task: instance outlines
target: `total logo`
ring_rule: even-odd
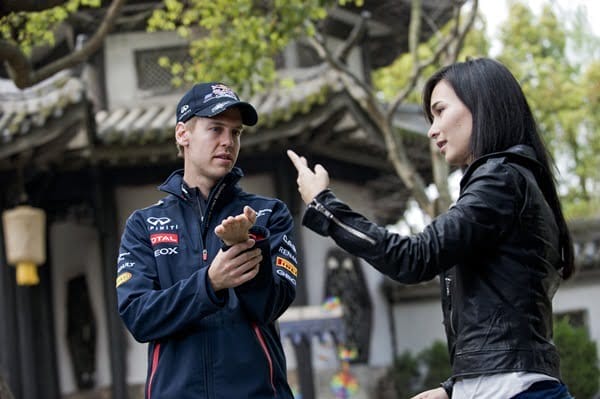
[[[169,247],[165,248],[155,249],[154,254],[155,258],[161,256],[165,255],[169,255],[178,254],[178,248],[176,247]]]
[[[149,224],[148,229],[151,231],[159,231],[178,230],[178,224],[169,224],[171,221],[171,219],[167,217],[147,217],[147,221]]]
[[[165,243],[174,244],[178,244],[178,234],[172,233],[156,233],[150,235],[150,239],[153,246],[154,246]]]

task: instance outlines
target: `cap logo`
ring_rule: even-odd
[[[204,103],[216,98],[227,97],[231,98],[239,102],[239,99],[233,90],[226,86],[222,84],[216,84],[211,86],[212,92],[205,95],[204,99]]]
[[[185,112],[190,108],[188,104],[186,104],[182,106],[180,110],[180,113],[183,114]]]
[[[211,113],[214,113],[220,110],[225,108],[225,106],[233,102],[231,101],[226,101],[224,102],[218,103],[211,108]]]

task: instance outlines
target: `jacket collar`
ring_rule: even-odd
[[[529,169],[538,177],[544,169],[541,163],[537,160],[534,149],[531,146],[520,144],[509,148],[504,151],[487,154],[477,159],[468,166],[465,170],[460,184],[461,188],[475,170],[490,159],[497,158],[506,158],[512,162],[520,164]]]
[[[184,190],[185,183],[183,179],[184,169],[178,169],[171,174],[162,184],[158,186],[159,190],[176,196],[184,200],[189,197],[189,191],[187,194]],[[219,180],[215,186],[211,190],[209,196],[209,200],[217,190],[220,192],[224,189],[228,191],[235,187],[237,183],[244,175],[242,171],[239,167],[234,167],[229,173]]]

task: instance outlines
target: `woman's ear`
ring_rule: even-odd
[[[175,133],[175,137],[176,141],[179,146],[184,147],[188,145],[189,139],[189,132],[187,128],[185,123],[181,122],[178,122],[176,126]]]

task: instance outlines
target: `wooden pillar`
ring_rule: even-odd
[[[38,357],[36,361],[36,366],[39,370],[40,380],[40,388],[41,394],[39,398],[47,399],[54,398],[59,399],[61,396],[60,392],[58,360],[54,318],[54,310],[55,308],[53,299],[52,268],[50,253],[48,253],[48,258],[46,264],[39,268],[40,281],[39,290],[39,297],[37,298],[35,308],[33,312],[36,316],[37,325],[36,330],[36,339],[38,346]],[[49,239],[49,232],[47,231],[46,239]],[[50,248],[48,241],[47,248]],[[40,331],[43,332],[40,337]]]
[[[126,355],[126,344],[122,321],[118,315],[115,283],[116,279],[116,263],[118,255],[119,238],[115,194],[112,182],[98,169],[92,171],[92,176],[94,195],[94,205],[96,225],[98,230],[102,269],[102,280],[110,347],[110,363],[112,382],[112,399],[128,399],[126,376],[127,372]]]
[[[303,214],[304,205],[298,192],[296,182],[297,174],[295,169],[284,153],[275,169],[275,177],[274,175],[276,193],[277,197],[286,203],[294,219],[295,236],[296,246],[298,250],[297,257],[299,264],[299,275],[297,280],[296,297],[293,305],[300,306],[308,305],[308,297],[306,283],[307,268],[303,261],[305,248],[302,243],[301,222]],[[316,399],[315,395],[314,374],[312,362],[312,350],[310,337],[305,337],[300,342],[293,345],[297,361],[298,375],[300,386],[300,391],[303,399]]]
[[[20,398],[24,396],[21,390],[21,368],[18,348],[19,342],[17,323],[16,295],[15,290],[16,285],[14,268],[8,266],[5,253],[3,225],[0,222],[0,320],[3,320],[0,324],[0,375],[12,393],[13,397]]]
[[[2,313],[3,327],[0,333],[2,369],[8,368],[2,371],[15,398],[24,399],[58,399],[60,396],[54,327],[51,287],[51,279],[48,262],[39,269],[40,283],[34,286],[16,286],[15,270],[7,265],[4,244],[4,230],[0,236],[2,244],[0,282],[2,290],[0,294],[0,308]]]
[[[22,394],[18,398],[29,399],[60,399],[60,390],[58,380],[58,363],[55,349],[56,345],[54,330],[54,325],[49,262],[39,268],[40,284],[33,286],[16,286],[17,329],[19,336],[18,344],[20,360],[20,382]]]

